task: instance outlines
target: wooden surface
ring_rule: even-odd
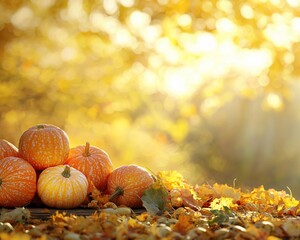
[[[31,207],[27,208],[30,212],[31,214],[31,218],[36,219],[49,219],[51,216],[52,215],[56,213],[57,211],[61,213],[65,212],[68,215],[73,214],[79,216],[89,216],[95,213],[96,212],[101,212],[101,209],[86,208],[66,209],[61,209],[41,208],[29,208]],[[133,209],[134,213],[138,214],[143,212],[146,210],[142,209]]]
[[[41,208],[27,208],[30,212],[31,213],[31,217],[37,219],[46,219],[51,218],[49,217],[57,212],[57,211],[62,213],[63,212],[64,212],[68,215],[73,214],[79,216],[88,216],[93,214],[93,213],[97,212],[97,209],[90,209],[86,208],[79,209],[81,208],[75,209],[59,209]]]

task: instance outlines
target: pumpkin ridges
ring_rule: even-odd
[[[74,189],[70,186],[68,187],[66,183],[67,182],[65,182],[61,179],[59,179],[57,183],[60,187],[59,186],[59,190],[58,194],[60,195],[53,196],[55,197],[51,200],[55,203],[55,199],[57,199],[57,196],[60,200],[60,204],[64,206],[65,205],[66,205],[67,198],[63,197],[66,196],[67,196],[67,192],[72,190]],[[71,197],[71,200],[68,199],[70,205],[73,205],[74,203],[74,201]]]
[[[83,173],[88,179],[89,183],[89,192],[93,189],[92,184],[101,191],[105,191],[106,187],[108,176],[113,170],[113,166],[108,154],[104,151],[98,147],[92,146],[87,141],[86,145],[80,145],[74,148],[70,149],[69,157],[65,163],[77,169]],[[88,155],[87,153],[88,150]]]
[[[61,129],[53,125],[47,124],[39,124],[44,126],[41,128],[34,126],[28,129],[24,132],[20,138],[19,143],[19,148],[20,156],[32,164],[36,170],[42,170],[49,167],[65,163],[68,156],[69,150],[69,140],[67,134]]]
[[[46,169],[42,172],[38,181],[38,194],[41,199],[46,205],[50,207],[65,208],[72,208],[78,206],[82,202],[83,202],[86,196],[88,183],[86,177],[79,171],[71,167],[70,168],[70,178],[65,178],[62,174],[66,167],[66,165],[58,165],[60,166],[51,167]],[[48,176],[50,179],[49,181]]]
[[[24,144],[20,144],[20,142],[23,136],[24,139],[26,137],[31,139],[34,138],[34,132],[30,132],[27,130],[28,131],[24,132],[20,138],[19,143],[19,153],[20,157],[26,160],[29,159],[27,158],[33,159],[33,158],[32,154],[27,152],[27,155],[25,159],[23,152],[25,152],[27,147],[27,144],[23,143]],[[34,142],[36,141],[32,140],[33,143],[36,143]]]
[[[67,135],[63,130],[58,136],[60,140],[61,145],[62,144],[66,144],[69,145],[69,140]],[[69,148],[68,151],[66,151],[64,156],[65,162],[67,158],[69,153]]]
[[[10,189],[9,191],[7,187],[2,187],[1,192],[1,193],[3,197],[7,197],[9,200],[10,202],[12,195],[10,193]]]
[[[84,155],[85,151],[86,145],[78,145],[77,147],[70,149],[72,150],[72,154],[75,155],[79,155],[81,156],[88,157],[92,155],[94,156],[98,156],[109,157],[109,156],[104,150],[97,147],[93,146],[90,145],[89,147],[89,151],[90,155],[88,156]],[[101,151],[98,150],[100,149]]]
[[[13,165],[8,161],[7,160],[3,166],[3,168],[8,170],[10,171],[4,171],[2,174],[2,176],[6,178],[7,182],[8,181],[14,180],[14,182],[26,180],[30,180],[30,176],[29,176],[30,172],[32,171],[27,171],[27,170],[23,168],[23,166],[19,164],[17,165],[15,164]],[[20,171],[23,171],[24,173],[24,178],[22,179],[15,179],[15,175],[18,175]],[[26,174],[28,172],[29,174]],[[24,161],[23,158],[22,160]],[[14,167],[13,169],[11,168]]]
[[[15,157],[19,157],[17,156],[19,155],[17,147],[15,146],[11,143],[6,140],[2,139],[0,139],[0,159],[11,156]]]
[[[112,196],[120,187],[124,191],[123,194],[111,200],[119,205],[125,205],[131,207],[141,207],[142,205],[141,197],[144,190],[154,183],[154,181],[152,177],[145,169],[140,167],[136,165],[129,165],[127,166],[123,166],[116,169],[109,175],[108,181],[107,192]]]
[[[6,178],[13,177],[10,175],[14,174],[18,175],[20,170],[21,170],[24,172],[31,172],[30,170],[26,169],[24,169],[24,167],[22,164],[25,160],[18,157],[8,157],[4,159],[6,160],[1,161],[2,165],[2,168],[10,171],[4,171],[2,172],[2,176],[5,176]],[[27,175],[24,176],[27,177]]]
[[[0,188],[0,206],[9,207],[17,207],[22,206],[28,203],[33,199],[36,189],[36,175],[35,171],[31,165],[26,161],[18,157],[7,157],[0,160],[0,177],[2,180],[2,184]]]
[[[73,191],[81,190],[82,192],[84,190],[81,183],[79,182],[81,181],[75,181],[73,187],[72,185]]]

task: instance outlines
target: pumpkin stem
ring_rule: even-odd
[[[87,157],[91,155],[89,151],[90,149],[90,143],[88,142],[86,142],[85,150],[84,155],[85,156]]]
[[[0,187],[2,184],[2,179],[0,177]]]
[[[71,176],[70,171],[70,166],[66,165],[64,171],[61,173],[63,177],[68,178]]]
[[[113,194],[110,196],[109,201],[111,201],[120,196],[124,194],[124,190],[120,187],[119,186],[117,187],[116,188]]]
[[[38,126],[37,124],[38,131],[40,129],[44,129],[44,126],[40,124]]]

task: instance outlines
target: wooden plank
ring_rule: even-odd
[[[92,209],[86,208],[88,209],[83,208],[73,209],[61,209],[43,208],[26,208],[30,211],[32,219],[47,219],[49,218],[58,211],[58,212],[62,213],[64,212],[68,215],[73,214],[79,216],[88,216],[93,214],[98,210],[96,209]]]
[[[66,209],[62,209],[42,208],[26,208],[30,211],[31,215],[31,218],[36,219],[49,219],[52,215],[56,213],[57,211],[61,213],[65,212],[68,216],[69,215],[73,214],[79,216],[89,216],[95,213],[96,212],[101,212],[101,209],[87,208]],[[136,214],[139,214],[145,211],[145,209],[135,209],[132,211]]]

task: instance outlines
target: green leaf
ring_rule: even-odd
[[[215,217],[213,219],[209,220],[209,224],[212,225],[214,224],[223,225],[229,222],[229,218],[235,216],[231,209],[225,206],[222,208],[225,210],[219,210],[213,209],[210,211]]]
[[[156,182],[151,186],[143,192],[142,198],[143,205],[149,214],[154,215],[158,215],[162,213],[165,209],[166,208],[167,198],[168,194],[166,188]]]

